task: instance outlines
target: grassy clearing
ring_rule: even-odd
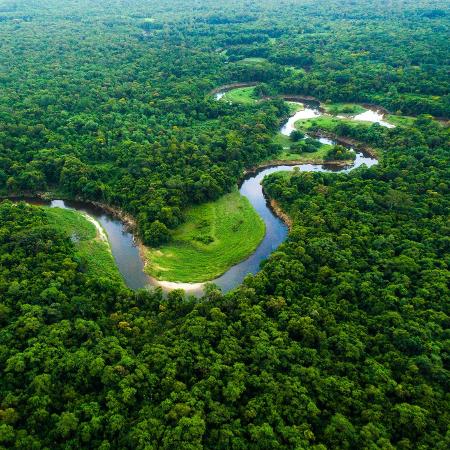
[[[409,127],[413,125],[415,120],[415,118],[413,117],[403,116],[390,114],[385,117],[385,120],[392,124],[396,126],[402,126]]]
[[[330,132],[334,132],[338,124],[344,122],[351,127],[368,128],[373,124],[369,122],[355,121],[348,119],[343,119],[337,118],[330,116],[322,116],[312,119],[300,120],[295,123],[296,128],[303,131],[309,131],[314,125],[322,130]]]
[[[238,63],[247,64],[259,64],[267,62],[267,59],[263,58],[255,57],[248,57],[250,58],[245,58],[239,61],[238,62]]]
[[[329,103],[323,105],[324,109],[330,114],[335,115],[354,115],[362,113],[367,110],[360,105],[351,103]]]
[[[274,138],[273,142],[280,145],[283,147],[283,151],[276,155],[273,159],[284,161],[313,161],[319,163],[323,162],[325,156],[327,152],[332,146],[327,144],[323,144],[316,152],[308,153],[296,153],[290,149],[293,143],[290,138],[280,133],[278,133]]]
[[[350,124],[352,120],[340,119],[329,116],[321,116],[313,119],[300,120],[295,123],[295,127],[300,130],[304,131],[306,130],[310,130],[312,127],[317,126],[321,129],[328,131],[332,131],[335,129],[336,125],[344,121]]]
[[[97,277],[100,276],[106,277],[117,282],[124,283],[111,253],[109,243],[104,241],[99,237],[95,225],[88,221],[82,213],[75,211],[59,208],[54,208],[44,207],[47,216],[50,224],[70,237],[74,242],[77,252],[85,263],[86,273]]]
[[[186,212],[186,222],[174,230],[172,242],[157,249],[148,249],[146,256],[148,262],[147,269],[149,274],[161,280],[184,282],[200,282],[213,279],[225,272],[228,268],[249,256],[257,247],[263,238],[265,233],[264,223],[245,197],[241,196],[237,190],[224,196],[217,201],[191,207]]]
[[[222,99],[229,102],[250,105],[256,104],[257,100],[255,94],[255,87],[245,87],[243,88],[239,88],[233,89],[225,93]]]

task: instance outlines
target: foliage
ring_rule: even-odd
[[[448,184],[449,156],[445,131],[419,118],[412,129],[399,130],[379,166],[358,169],[347,175],[293,172],[291,176],[274,175],[264,180],[265,190],[278,199],[295,221],[289,240],[270,257],[259,274],[248,278],[242,287],[224,297],[211,287],[204,299],[184,299],[180,292],[173,292],[164,300],[158,291],[130,293],[107,279],[89,277],[77,262],[74,244],[47,224],[41,208],[5,203],[0,207],[0,277],[1,315],[0,348],[3,445],[19,447],[85,448],[106,445],[118,448],[143,448],[157,442],[165,449],[174,446],[215,448],[227,445],[313,448],[318,445],[334,448],[446,448],[445,431],[449,421],[446,399],[448,376],[446,361],[449,282],[448,216],[450,207]],[[413,131],[420,143],[412,148],[407,138]]]
[[[81,267],[90,275],[103,277],[124,283],[116,265],[110,249],[109,243],[104,241],[104,237],[100,236],[94,224],[87,220],[85,216],[78,212],[66,209],[58,208],[44,208],[46,218],[52,227],[68,236],[74,244],[75,249],[82,263]]]
[[[149,225],[145,233],[145,239],[146,243],[153,247],[157,247],[170,241],[170,234],[168,229],[164,223],[161,223],[158,219]]]
[[[384,149],[379,165],[346,174],[278,173],[263,180],[265,189],[294,220],[288,240],[264,262],[261,271],[225,296],[209,285],[202,299],[186,298],[179,290],[163,296],[160,290],[132,292],[112,277],[89,271],[75,243],[43,209],[22,204],[0,203],[0,447],[18,449],[276,448],[446,449],[449,447],[449,131],[427,115],[404,121],[392,130],[374,124],[351,125],[349,120],[307,121],[309,129],[323,129]],[[67,196],[100,201],[121,208],[138,219],[140,235],[153,239],[153,228],[174,234],[190,224],[189,214],[233,190],[244,169],[275,156],[281,147],[272,141],[289,107],[279,99],[250,105],[215,101],[210,90],[227,82],[263,82],[268,93],[313,95],[328,103],[375,103],[389,109],[395,116],[427,114],[449,117],[448,5],[429,0],[256,2],[230,0],[104,2],[99,0],[4,1],[0,7],[0,182],[2,195],[62,189]],[[207,232],[190,230],[191,245],[210,247],[220,235],[214,234],[212,216],[195,220]]]
[[[291,141],[296,142],[301,141],[299,140],[304,139],[305,135],[301,131],[297,130],[295,130],[290,133],[290,137]]]
[[[342,160],[353,160],[357,157],[354,151],[352,151],[341,145],[333,145],[327,152],[325,157],[325,161]]]
[[[303,140],[297,143],[293,146],[291,146],[291,150],[292,149],[299,152],[300,153],[304,152],[305,153],[313,153],[318,151],[322,146],[322,145],[318,140],[313,138],[308,137]]]
[[[366,110],[362,106],[354,104],[344,103],[329,103],[325,105],[325,110],[329,113],[333,115],[339,115],[343,114],[348,115],[354,115],[359,114],[364,112]]]

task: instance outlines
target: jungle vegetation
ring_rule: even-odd
[[[3,196],[51,191],[68,197],[105,202],[136,217],[141,238],[150,245],[175,245],[170,239],[192,210],[233,191],[242,171],[281,152],[274,138],[290,107],[279,99],[240,105],[216,101],[210,92],[222,83],[260,81],[259,97],[287,93],[315,96],[329,104],[377,103],[399,118],[397,128],[329,122],[335,132],[380,149],[380,164],[343,174],[310,173],[274,174],[264,180],[264,189],[291,216],[294,224],[287,240],[263,264],[260,272],[226,295],[209,285],[203,298],[187,297],[182,291],[130,290],[117,278],[93,272],[68,231],[41,208],[8,201],[0,202],[0,448],[17,449],[226,449],[449,449],[449,351],[450,156],[449,128],[429,116],[449,118],[448,5],[430,0],[358,1],[340,1],[134,0],[127,1],[5,0],[0,3],[0,189]]]

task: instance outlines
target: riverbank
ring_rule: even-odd
[[[93,206],[100,209],[122,221],[127,228],[127,230],[133,232],[137,231],[137,224],[135,220],[132,216],[121,209],[101,202],[84,199],[78,196],[71,197],[61,192],[53,191],[40,191],[36,192],[22,191],[9,194],[0,195],[0,200],[5,199],[38,199],[49,202],[56,199],[78,202]]]
[[[84,270],[87,274],[93,277],[104,277],[124,285],[124,281],[120,273],[113,257],[107,235],[102,227],[95,219],[84,212],[75,211],[56,207],[54,208],[43,206],[49,224],[69,237],[72,241],[81,259]]]
[[[229,291],[241,283],[248,274],[254,274],[258,272],[261,264],[286,238],[289,229],[293,224],[277,203],[264,196],[261,183],[264,177],[279,171],[292,171],[296,165],[300,171],[332,172],[336,171],[347,172],[363,164],[370,166],[376,164],[376,160],[369,158],[357,152],[354,164],[348,165],[343,161],[336,161],[334,166],[317,164],[294,164],[290,165],[284,160],[272,167],[258,167],[257,173],[242,180],[239,185],[239,192],[234,192],[252,207],[253,220],[248,222],[249,228],[238,228],[233,230],[232,224],[226,221],[231,215],[227,212],[213,215],[217,226],[201,222],[209,217],[200,209],[206,205],[197,205],[200,229],[195,230],[196,226],[186,221],[187,232],[185,236],[189,239],[196,234],[202,239],[210,237],[222,236],[220,226],[233,232],[236,246],[240,252],[249,242],[254,247],[241,255],[239,260],[228,260],[217,273],[217,279],[213,275],[205,276],[205,265],[201,258],[208,258],[207,254],[197,257],[201,253],[193,254],[185,253],[186,257],[181,265],[185,272],[185,280],[174,275],[171,279],[161,280],[147,275],[149,267],[153,261],[153,257],[149,257],[147,253],[149,249],[139,244],[139,240],[130,233],[123,229],[128,227],[120,220],[116,220],[113,215],[124,218],[132,229],[136,224],[133,218],[116,208],[97,202],[75,204],[71,201],[53,200],[53,205],[89,212],[101,223],[107,233],[116,264],[128,287],[135,289],[147,287],[160,287],[165,291],[176,289],[183,289],[193,295],[202,295],[204,283],[212,282],[225,292]],[[255,224],[259,220],[263,225],[263,239],[252,244],[248,237],[255,237]],[[233,251],[230,245],[226,243],[217,254],[220,258],[223,253]],[[44,198],[48,202],[49,198],[55,197],[56,193],[40,193],[39,197]],[[167,262],[179,264],[169,252]],[[192,279],[190,274],[197,270],[198,279]],[[214,242],[197,243],[206,246]],[[237,217],[241,219],[242,211],[238,211]],[[212,236],[207,229],[214,231]],[[36,199],[36,195],[28,196]]]
[[[260,182],[265,176],[278,171],[290,171],[297,165],[301,171],[348,171],[362,164],[371,165],[377,163],[357,152],[356,161],[324,161],[324,151],[291,159],[273,159],[246,170],[239,185],[239,191],[228,195],[235,195],[247,204],[237,209],[223,207],[223,202],[227,203],[227,196],[210,203],[187,208],[185,222],[172,232],[172,242],[159,248],[148,248],[143,245],[137,234],[124,238],[128,231],[137,233],[137,225],[134,218],[119,208],[95,201],[83,202],[117,220],[115,225],[103,215],[98,218],[108,230],[108,236],[113,235],[111,240],[119,270],[131,288],[151,286],[160,287],[165,290],[183,289],[195,295],[201,294],[204,283],[212,282],[227,291],[241,282],[247,274],[258,272],[261,261],[267,258],[286,238],[288,229],[292,228],[292,221],[275,200],[265,198]],[[313,132],[318,138],[330,137],[337,142],[361,148],[366,146],[366,153],[376,156],[375,150],[351,139],[326,133]],[[291,108],[295,112],[281,128],[280,133],[287,135],[286,127],[289,123],[293,129],[296,117],[317,115],[312,108]],[[37,195],[46,200],[62,196],[54,192],[48,192]],[[322,144],[331,147],[332,141]]]
[[[373,158],[378,158],[379,154],[376,149],[362,142],[349,137],[342,136],[332,133],[321,130],[316,132],[308,131],[308,135],[319,138],[325,138],[333,140],[342,145],[354,147],[361,150],[368,155]],[[331,164],[328,161],[327,164]]]
[[[260,100],[268,100],[280,98],[287,101],[298,102],[311,102],[318,103],[319,108],[322,112],[326,112],[327,108],[327,104],[325,102],[314,96],[303,94],[296,94],[283,93],[275,95],[262,97]],[[215,95],[221,92],[225,92],[236,88],[247,87],[254,87],[261,83],[259,82],[237,82],[220,86],[210,91],[208,95]],[[358,105],[368,110],[376,111],[384,115],[394,114],[388,108],[375,103],[367,102],[363,102],[359,103],[357,102],[353,105]],[[439,121],[443,126],[448,126],[450,119],[449,117],[437,116],[432,116],[434,120]]]
[[[283,211],[281,207],[278,202],[274,199],[269,197],[263,187],[263,192],[265,196],[269,201],[269,205],[272,212],[287,226],[289,231],[291,231],[293,226],[293,221],[289,215]]]

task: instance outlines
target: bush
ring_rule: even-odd
[[[350,150],[345,147],[341,145],[335,145],[329,150],[328,151],[325,157],[326,162],[327,161],[336,160],[353,160],[357,157],[354,151]]]
[[[302,146],[302,151],[306,153],[311,153],[315,152],[321,147],[321,143],[318,140],[310,138],[307,138],[299,144]]]
[[[295,130],[291,132],[290,137],[291,141],[296,142],[300,141],[301,140],[305,137],[304,133],[298,130]]]
[[[170,233],[166,225],[161,222],[157,220],[150,224],[144,234],[145,243],[151,246],[156,247],[161,245],[170,241]]]

